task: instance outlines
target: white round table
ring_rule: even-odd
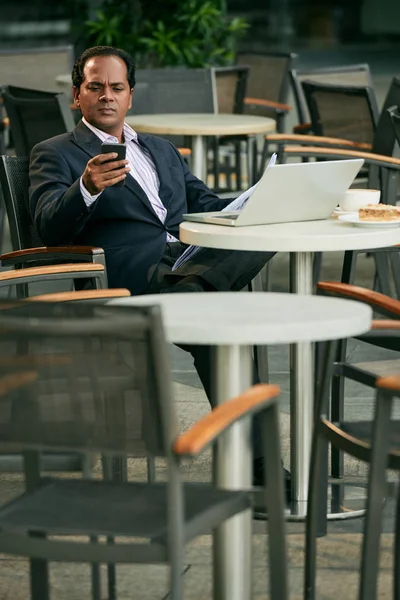
[[[207,247],[239,250],[291,252],[291,291],[300,294],[312,294],[313,289],[312,272],[314,252],[361,250],[385,247],[400,243],[400,227],[374,229],[358,227],[333,219],[326,220],[242,227],[233,227],[187,222],[180,223],[180,240],[185,243]],[[303,341],[292,348],[291,356],[291,368],[294,376],[291,388],[291,470],[293,499],[298,502],[298,506],[306,506],[308,490],[308,470],[311,445],[311,426],[313,418],[313,360],[312,347],[310,341]]]
[[[192,158],[191,169],[194,175],[204,181],[206,180],[206,154],[207,150],[206,137],[211,136],[236,135],[253,135],[270,133],[276,129],[276,123],[272,118],[234,114],[206,114],[185,113],[180,114],[157,114],[131,115],[126,117],[126,122],[138,132],[160,135],[183,135],[191,138]]]
[[[216,403],[221,403],[239,394],[252,384],[252,363],[251,354],[253,345],[294,343],[309,344],[313,341],[332,340],[361,334],[370,328],[372,312],[368,306],[352,301],[312,296],[266,293],[209,293],[147,295],[113,300],[108,304],[130,306],[157,304],[161,306],[166,337],[169,342],[189,344],[205,344],[215,346],[215,359]],[[252,514],[248,512],[232,518],[221,526],[215,534],[214,547],[215,570],[214,594],[221,600],[251,600],[251,556]],[[232,426],[221,438],[215,458],[215,475],[218,486],[234,489],[251,488],[252,456],[249,418]],[[312,412],[312,396],[303,399]],[[304,424],[311,431],[311,419]],[[305,459],[309,467],[309,453]]]

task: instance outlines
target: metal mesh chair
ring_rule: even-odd
[[[400,376],[379,377],[340,363],[334,365],[334,373],[341,371],[341,375],[356,380],[376,389],[375,415],[372,421],[348,421],[329,417],[329,388],[335,351],[334,344],[326,348],[322,390],[316,408],[315,428],[313,437],[306,528],[306,549],[304,595],[307,600],[314,600],[316,593],[315,578],[316,580],[317,536],[326,533],[326,496],[328,444],[370,465],[368,481],[366,514],[364,528],[358,598],[362,600],[377,598],[381,525],[385,497],[387,493],[386,480],[386,468],[400,470],[399,452],[400,448],[400,420],[390,419],[395,397],[400,397]],[[376,321],[373,330],[360,338],[376,345],[400,350],[400,329],[398,321]],[[394,597],[398,598],[400,590],[400,495],[398,494],[396,514],[394,564]],[[347,297],[355,297],[350,292]]]
[[[168,354],[158,307],[97,307],[86,305],[48,305],[20,303],[0,306],[0,449],[17,448],[25,453],[26,493],[0,508],[0,551],[30,557],[32,600],[49,599],[48,561],[107,563],[169,563],[171,571],[171,599],[182,599],[182,576],[185,543],[201,534],[209,532],[231,516],[251,508],[250,492],[217,489],[207,484],[182,484],[179,471],[180,459],[196,456],[236,420],[258,411],[263,413],[268,451],[265,456],[268,476],[277,483],[264,489],[273,526],[269,534],[271,594],[276,599],[286,596],[286,580],[283,493],[279,449],[278,386],[256,386],[214,410],[182,435],[178,436],[171,390]],[[154,484],[127,481],[123,478],[99,480],[42,478],[39,452],[50,449],[97,453],[115,457],[151,455],[165,457],[167,468],[167,482]],[[71,540],[71,536],[89,536],[91,541]],[[109,543],[97,543],[98,536],[106,536]]]
[[[27,157],[17,157],[1,156],[0,161],[0,185],[6,209],[10,230],[10,234],[13,251],[0,256],[2,266],[25,267],[29,266],[54,265],[63,262],[78,262],[97,263],[102,266],[104,277],[103,287],[107,287],[104,252],[101,248],[85,246],[45,247],[42,243],[35,229],[29,210],[29,162]],[[20,291],[24,296],[28,295],[26,289],[24,293],[20,287]]]
[[[284,132],[285,118],[291,108],[288,104],[288,98],[290,83],[289,75],[297,58],[295,53],[258,53],[246,52],[238,54],[237,63],[241,65],[248,65],[250,70],[245,101],[244,113],[270,117],[277,121],[277,131]]]
[[[65,95],[61,93],[42,92],[13,86],[4,86],[0,92],[9,121],[16,154],[20,156],[29,156],[30,152],[34,145],[53,136],[71,131],[75,126],[74,120]]]
[[[213,166],[214,176],[214,183],[213,188],[217,191],[221,189],[220,182],[220,171],[222,170],[226,177],[226,188],[222,189],[225,192],[233,189],[238,190],[242,190],[241,147],[243,141],[246,145],[246,157],[249,158],[249,140],[248,136],[219,136],[213,138],[214,162]],[[249,66],[234,66],[232,67],[220,67],[214,68],[216,90],[217,96],[218,113],[225,114],[239,114],[243,113],[249,70]],[[224,157],[222,169],[220,163],[220,146],[233,146],[234,156],[234,165],[233,169],[236,177],[235,185],[232,184],[230,160],[229,154]]]

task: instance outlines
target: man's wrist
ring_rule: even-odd
[[[86,187],[83,180],[83,176],[81,176],[80,181],[80,189],[81,193],[86,205],[89,207],[90,206],[95,202],[102,192],[101,190],[100,192],[92,195]]]

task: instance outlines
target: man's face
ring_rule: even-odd
[[[112,135],[120,135],[123,125],[125,116],[132,103],[133,90],[130,89],[127,77],[127,68],[125,62],[117,56],[99,56],[89,59],[84,65],[84,79],[79,89],[73,87],[74,102],[80,109],[86,120],[95,127]]]

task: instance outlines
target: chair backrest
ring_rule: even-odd
[[[9,225],[12,250],[18,250],[43,246],[34,226],[29,209],[29,161],[27,157],[22,157],[0,156],[0,186],[6,209]]]
[[[4,86],[0,91],[6,112],[10,122],[10,129],[13,137],[16,154],[20,156],[29,156],[30,152],[34,145],[56,135],[70,131],[74,128],[75,123],[65,95],[61,93],[43,92],[10,86]]]
[[[159,307],[118,307],[83,304],[17,303],[5,303],[0,304],[0,376],[16,380],[15,388],[11,383],[8,393],[2,395],[0,417],[0,443],[3,449],[8,444],[16,444],[23,448],[115,453],[142,456],[148,453],[155,456],[167,456],[172,454],[172,444],[177,434],[171,388],[169,359]]]
[[[39,84],[41,90],[50,91],[57,90],[56,77],[61,74],[71,72],[74,60],[73,48],[72,44],[67,46],[61,46],[37,48],[22,48],[4,49],[0,50],[0,85],[6,85],[11,82],[16,86],[31,88],[36,88]]]
[[[390,86],[384,101],[377,125],[372,151],[378,154],[392,156],[394,151],[396,141],[396,137],[388,111],[390,107],[395,105],[400,106],[400,77],[394,77],[391,82]]]
[[[218,108],[218,113],[231,114],[235,113],[239,114],[243,113],[244,99],[246,93],[249,70],[249,66],[233,66],[231,67],[218,67],[214,68]]]
[[[360,86],[347,86],[306,80],[302,82],[302,86],[311,120],[311,128],[315,135],[338,137],[353,141],[372,144],[376,126],[376,118],[372,99],[373,93],[370,87]]]
[[[136,84],[133,99],[131,114],[189,113],[217,113],[217,102],[214,73],[212,69],[164,68],[166,69],[137,69],[136,74]]]
[[[400,110],[399,106],[392,106],[387,109],[396,137],[398,145],[400,146]]]
[[[323,84],[327,84],[349,86],[368,87],[373,89],[373,85],[369,65],[364,63],[350,65],[329,67],[310,70],[302,70],[300,71],[292,69],[290,73],[290,80],[294,97],[299,123],[306,123],[310,122],[310,116],[308,112],[306,100],[303,93],[302,84],[305,80]],[[375,97],[373,94],[372,103],[376,121],[378,116],[378,109]]]
[[[288,97],[290,82],[290,72],[294,65],[297,55],[293,53],[266,53],[244,52],[237,55],[237,63],[240,65],[248,65],[250,69],[247,85],[246,96],[258,98],[286,104],[288,101]],[[258,114],[275,117],[277,115],[263,108],[260,113],[260,107],[253,108],[246,106],[246,113],[253,110]]]

